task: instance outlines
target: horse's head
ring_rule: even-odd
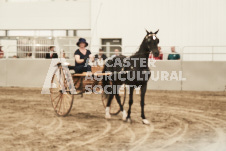
[[[147,35],[145,37],[145,41],[148,48],[148,51],[151,52],[152,52],[154,57],[158,57],[159,56],[159,52],[158,47],[159,40],[156,35],[157,35],[157,34],[159,30],[158,30],[155,32],[154,33],[150,32],[149,33],[146,29]]]

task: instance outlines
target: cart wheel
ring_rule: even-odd
[[[51,102],[54,109],[54,110],[58,116],[64,116],[68,115],[72,107],[73,103],[74,95],[70,93],[70,91],[66,78],[66,72],[68,71],[61,66],[57,68],[52,78],[51,83],[50,94],[51,92]]]
[[[116,96],[114,96],[111,103],[110,108],[110,114],[113,115],[117,115],[120,111],[120,107],[115,97]],[[123,84],[120,88],[120,95],[119,93],[121,101],[121,102],[123,106],[124,106],[126,98],[126,86],[124,85]],[[107,103],[109,95],[104,93],[104,92],[103,90],[101,95],[104,108],[106,108]]]

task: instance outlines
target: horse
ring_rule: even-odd
[[[105,62],[104,67],[101,73],[111,72],[111,77],[103,77],[102,82],[102,87],[105,87],[107,85],[111,85],[112,87],[107,87],[107,93],[104,94],[108,97],[105,113],[105,118],[110,120],[111,116],[110,113],[110,109],[111,101],[115,95],[118,105],[119,103],[121,114],[122,112],[122,118],[124,121],[131,122],[131,107],[133,103],[133,92],[136,87],[140,87],[141,95],[141,99],[140,103],[141,107],[141,116],[143,124],[150,124],[150,122],[146,119],[144,111],[145,100],[144,100],[147,87],[147,83],[151,75],[150,70],[148,66],[148,61],[149,55],[152,51],[153,57],[158,57],[159,53],[158,48],[159,40],[156,36],[159,30],[153,33],[146,30],[146,34],[140,46],[138,51],[132,56],[128,57],[121,55],[115,57]],[[121,87],[116,87],[117,90],[114,93],[113,90],[113,86],[121,86],[122,84],[126,84],[129,88],[129,107],[128,112],[125,111],[121,102],[119,94],[119,88]]]

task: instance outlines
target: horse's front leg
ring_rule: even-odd
[[[123,105],[121,103],[121,99],[119,95],[119,91],[120,87],[118,87],[117,92],[115,95],[116,97],[117,103],[119,104],[121,113],[122,115],[122,120],[125,121],[127,117],[127,113],[126,110],[123,109]]]
[[[105,117],[106,119],[110,119],[111,118],[110,111],[110,107],[112,100],[114,96],[114,94],[109,94],[109,96],[107,104],[105,111]]]
[[[145,85],[141,86],[141,100],[140,104],[141,106],[141,115],[143,124],[150,124],[150,122],[146,119],[144,111],[145,99],[144,100],[145,96],[145,95],[147,88],[147,82]]]
[[[131,116],[130,118],[131,111],[131,107],[133,103],[133,95],[134,87],[129,87],[129,107],[128,111],[127,118],[126,117],[127,122],[131,122]]]

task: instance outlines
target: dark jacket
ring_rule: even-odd
[[[50,53],[46,53],[46,59],[59,58],[58,57],[58,56],[56,52],[54,52],[52,56],[52,58],[50,57]]]
[[[104,60],[108,57],[104,54],[102,54],[101,58]],[[95,57],[95,61],[98,60],[98,54],[96,54]]]

